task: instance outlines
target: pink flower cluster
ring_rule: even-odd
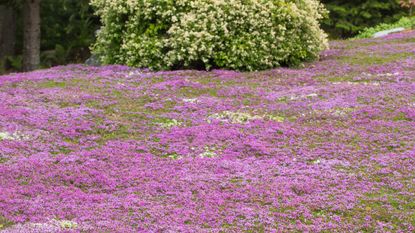
[[[415,32],[407,32],[380,39],[331,42],[332,49],[323,53],[320,61],[306,65],[303,69],[280,69],[247,73],[219,70],[209,72],[188,70],[165,72],[153,72],[118,66],[92,67],[74,65],[0,77],[0,230],[7,232],[315,232],[415,232]]]

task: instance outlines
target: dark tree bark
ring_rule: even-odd
[[[37,69],[39,67],[40,59],[40,0],[25,0],[23,6],[23,26],[24,30],[23,49],[23,71],[29,71]]]
[[[5,58],[8,56],[13,56],[15,53],[16,29],[16,19],[15,12],[13,8],[6,5],[0,5],[0,64],[4,65]]]

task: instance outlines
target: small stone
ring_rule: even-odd
[[[396,28],[388,30],[381,31],[374,34],[373,37],[374,38],[379,38],[384,37],[392,33],[404,31],[406,29],[402,27],[398,28]]]
[[[100,66],[102,65],[100,60],[98,56],[96,55],[90,55],[92,56],[88,58],[85,62],[86,65],[93,66]]]

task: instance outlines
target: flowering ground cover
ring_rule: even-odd
[[[92,67],[74,65],[0,77],[0,228],[5,232],[289,232],[415,232],[415,32],[407,32],[380,39],[331,42],[331,50],[323,52],[321,61],[309,64],[303,69],[277,69],[259,72],[242,73],[220,70],[208,72],[196,71],[153,72],[118,66]]]

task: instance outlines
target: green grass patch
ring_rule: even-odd
[[[6,228],[11,226],[15,224],[11,221],[2,216],[0,216],[0,231],[6,229]]]
[[[40,88],[64,88],[68,85],[64,82],[60,82],[52,80],[47,80],[49,81],[39,83],[36,85]]]
[[[364,64],[366,66],[375,65],[379,65],[393,62],[397,61],[413,56],[413,53],[408,52],[405,52],[401,53],[397,53],[385,55],[384,56],[378,55],[369,55],[366,53],[359,53],[353,56],[348,56],[339,58],[339,61],[345,63],[353,65],[360,65]]]

